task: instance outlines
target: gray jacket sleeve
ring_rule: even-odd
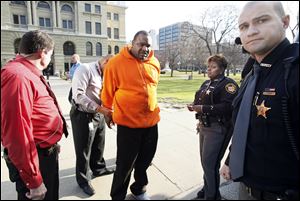
[[[88,88],[91,77],[91,72],[89,67],[88,64],[81,64],[75,72],[72,82],[72,88],[73,98],[76,104],[78,104],[80,108],[82,108],[84,111],[89,112],[95,113],[97,108],[99,105],[94,101],[87,96],[86,93],[87,88]]]

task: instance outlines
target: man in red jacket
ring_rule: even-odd
[[[59,177],[58,174],[58,157],[59,147],[57,143],[61,138],[63,133],[68,134],[66,124],[54,94],[50,88],[42,74],[42,70],[46,69],[51,60],[51,56],[54,48],[54,43],[48,34],[42,32],[37,30],[28,32],[24,34],[21,40],[19,49],[20,53],[15,59],[7,63],[1,70],[1,143],[5,147],[6,159],[10,174],[10,179],[15,182],[19,200],[31,199],[36,200],[46,199],[57,200],[58,196]]]

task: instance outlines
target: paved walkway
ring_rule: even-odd
[[[161,120],[159,124],[159,138],[157,150],[153,163],[148,170],[149,183],[147,192],[151,199],[162,200],[188,200],[194,198],[197,192],[203,184],[202,176],[203,172],[200,164],[199,147],[199,137],[195,131],[196,120],[194,118],[194,114],[190,112],[185,108],[178,109],[166,108],[162,103],[161,108]],[[56,77],[50,77],[50,83],[57,97],[65,117],[69,126],[70,135],[67,139],[63,137],[60,143],[62,147],[60,157],[60,200],[77,200],[81,199],[92,200],[108,200],[112,181],[113,175],[109,175],[93,179],[92,184],[96,191],[95,195],[89,197],[78,187],[75,177],[75,154],[72,135],[71,124],[69,116],[70,105],[67,99],[70,86],[70,81],[62,80]],[[9,181],[7,169],[4,161],[1,158],[1,200],[11,200],[16,199],[15,186]],[[110,129],[107,128],[105,151],[104,156],[108,165],[114,165],[116,153],[116,128]],[[224,197],[230,199],[236,199],[236,184],[224,185],[221,190]],[[130,195],[126,198],[130,199]]]

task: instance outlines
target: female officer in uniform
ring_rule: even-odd
[[[194,102],[188,106],[189,111],[196,111],[196,119],[199,119],[199,123],[197,127],[197,130],[200,135],[200,153],[201,161],[204,172],[204,187],[198,192],[197,197],[201,199],[204,198],[208,200],[217,199],[221,199],[219,188],[220,179],[219,172],[220,163],[231,137],[232,133],[231,115],[232,111],[232,106],[231,108],[232,101],[237,94],[238,86],[234,80],[224,76],[224,73],[227,66],[227,62],[224,56],[220,55],[214,55],[209,57],[207,61],[208,65],[208,76],[210,79],[205,81],[197,92],[196,91]]]

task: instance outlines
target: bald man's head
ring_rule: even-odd
[[[279,17],[283,17],[285,16],[285,12],[282,4],[280,1],[250,1],[252,2],[248,2],[244,7],[242,12],[249,7],[260,5],[266,5],[272,7],[273,7],[274,10]]]
[[[73,54],[71,58],[71,62],[74,63],[80,62],[80,56],[77,54]]]
[[[289,16],[285,14],[282,4],[279,2],[269,2],[263,1],[261,2],[255,1],[246,4],[243,9],[239,17],[238,23],[241,41],[243,46],[250,54],[255,55],[256,59],[260,58],[261,59],[263,58],[271,51],[282,41],[285,39],[285,32],[289,25]]]

